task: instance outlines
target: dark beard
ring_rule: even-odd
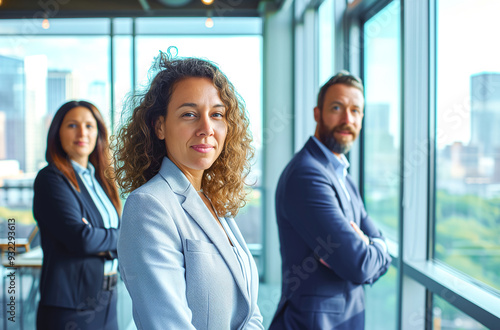
[[[336,127],[330,131],[324,126],[322,119],[320,119],[319,128],[319,140],[331,151],[337,154],[345,154],[349,151],[352,146],[353,142],[342,143],[337,141],[334,136],[335,130],[339,128]]]

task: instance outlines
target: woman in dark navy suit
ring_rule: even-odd
[[[116,257],[119,217],[121,207],[116,186],[110,178],[112,173],[107,132],[102,116],[95,106],[85,101],[72,101],[63,105],[56,113],[49,129],[47,144],[46,159],[49,165],[40,171],[35,179],[33,212],[41,233],[41,243],[44,255],[40,285],[41,298],[37,315],[37,329],[118,329],[116,306],[117,261]]]

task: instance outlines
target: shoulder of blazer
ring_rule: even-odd
[[[76,178],[80,189],[80,192],[78,192],[74,186],[66,176],[53,164],[50,164],[38,172],[37,178],[39,176],[48,178],[53,177],[57,177],[61,179],[63,181],[60,183],[64,182],[69,186],[74,193],[78,196],[79,193],[81,196],[85,195],[85,192],[88,196],[88,193],[82,181],[79,176],[75,173]]]
[[[147,182],[133,191],[129,196],[137,194],[142,194],[151,195],[166,204],[173,202],[178,203],[180,199],[176,198],[166,198],[165,194],[171,194],[172,197],[177,196],[182,196],[184,199],[191,184],[179,168],[166,157],[165,157],[163,161],[159,172]]]
[[[40,170],[35,180],[39,180],[39,177],[45,179],[53,177],[59,178],[61,180],[60,182],[61,186],[63,183],[68,186],[68,188],[74,195],[79,205],[82,210],[90,208],[96,217],[99,217],[99,223],[103,223],[102,218],[95,204],[82,181],[79,176],[75,172],[76,178],[80,189],[79,193],[74,186],[64,174],[53,164],[50,164],[41,170]]]
[[[172,189],[168,183],[168,181],[162,177],[158,172],[157,174],[144,184],[131,192],[130,195],[141,194],[147,194],[157,196],[161,193],[163,193],[166,191],[172,191]]]
[[[38,182],[42,180],[47,180],[53,178],[55,178],[60,179],[55,182],[51,182],[54,184],[62,184],[63,182],[69,186],[74,192],[78,192],[76,190],[68,179],[55,165],[51,164],[49,164],[38,172],[37,177],[36,175],[35,183]]]
[[[290,179],[290,176],[294,177],[293,173],[297,173],[298,170],[301,173],[309,172],[316,173],[319,175],[324,175],[324,170],[331,166],[329,160],[313,139],[312,136],[299,152],[295,154],[284,170],[281,177],[286,179],[286,180]]]
[[[308,141],[306,143],[303,148],[303,150],[307,151],[311,156],[325,166],[329,165],[329,161],[323,150],[317,145],[316,140],[315,142],[311,136]]]
[[[166,180],[159,174],[157,174],[147,182],[130,193],[125,204],[126,205],[128,200],[132,197],[137,195],[148,196],[148,198],[153,198],[166,208],[172,210],[172,206],[175,209],[182,209],[181,204],[185,197],[184,195],[180,195],[181,197],[173,191],[167,180]],[[141,210],[134,210],[138,212],[141,212]]]

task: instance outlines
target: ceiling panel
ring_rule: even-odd
[[[260,10],[266,2],[266,8],[277,8],[282,1],[278,0],[216,0],[210,5],[203,4],[201,0],[84,0],[0,0],[0,18],[39,18],[45,15],[50,18],[81,17],[125,17],[170,16],[180,17],[185,16],[205,16],[209,15],[215,17],[244,17],[261,16]]]

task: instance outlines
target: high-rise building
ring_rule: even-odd
[[[88,88],[88,93],[89,101],[97,107],[101,113],[107,126],[111,129],[110,115],[109,108],[109,98],[107,84],[103,81],[96,81],[91,82]]]
[[[21,170],[26,170],[25,129],[24,121],[25,115],[25,88],[24,65],[24,60],[0,55],[0,112],[4,112],[4,125],[5,129],[2,134],[5,139],[5,150],[3,154],[3,159],[14,159],[19,162]]]
[[[73,79],[71,71],[61,71],[49,70],[47,74],[47,109],[49,117],[52,118],[52,117],[60,106],[74,97],[73,88]]]
[[[500,147],[500,131],[498,128],[500,121],[500,73],[482,73],[471,76],[471,145],[475,145],[479,147],[480,152],[482,156],[493,157],[494,151],[496,147]]]
[[[25,97],[26,103],[25,128],[26,150],[26,172],[37,172],[45,162],[45,154],[47,134],[45,127],[45,119],[47,115],[47,57],[44,55],[25,56],[25,80],[26,92]]]

